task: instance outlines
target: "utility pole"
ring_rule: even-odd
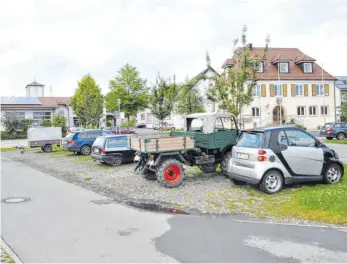
[[[119,121],[118,130],[119,134],[121,134],[120,131],[121,127],[120,129],[121,123],[121,116],[120,112],[121,108],[120,109],[121,99],[117,99],[118,105],[118,115]]]

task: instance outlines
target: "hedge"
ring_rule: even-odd
[[[22,132],[18,133],[15,135],[9,133],[5,131],[0,131],[1,139],[2,140],[6,140],[23,139],[27,139],[27,134],[26,132]]]

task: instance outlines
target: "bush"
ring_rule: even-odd
[[[6,140],[23,139],[27,139],[27,133],[25,132],[21,132],[16,134],[12,134],[5,131],[0,131],[1,136],[1,140]]]
[[[108,121],[107,119],[106,124],[107,127],[111,127],[112,125],[112,123],[109,119]]]
[[[51,127],[52,126],[52,122],[48,119],[43,119],[41,125],[43,127]]]
[[[135,127],[136,119],[132,119],[128,122],[129,121],[125,121],[122,123],[122,127],[126,127],[133,128]]]
[[[33,124],[33,120],[31,119],[22,119],[14,112],[9,112],[7,113],[6,113],[2,116],[1,121],[2,124],[5,129],[5,131],[9,133],[14,135],[18,133],[19,132],[26,132],[30,126],[31,125]]]

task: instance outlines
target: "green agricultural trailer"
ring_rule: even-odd
[[[184,116],[184,132],[173,131],[169,134],[143,135],[128,136],[128,143],[130,148],[136,151],[135,161],[139,161],[134,171],[139,171],[144,178],[148,180],[157,180],[163,187],[176,187],[180,185],[184,179],[185,175],[183,164],[190,166],[198,166],[203,172],[210,173],[215,171],[220,163],[223,174],[226,174],[227,165],[232,153],[232,148],[236,143],[237,138],[239,134],[239,130],[235,116],[230,114],[216,113],[199,113],[195,114]]]

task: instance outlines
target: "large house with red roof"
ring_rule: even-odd
[[[252,56],[258,55],[262,57],[262,61],[257,71],[257,84],[253,89],[253,100],[251,104],[243,109],[241,115],[245,128],[260,127],[275,123],[295,121],[303,125],[309,129],[315,129],[327,122],[332,122],[336,121],[336,93],[335,84],[336,78],[324,70],[316,63],[315,59],[305,54],[297,48],[269,48],[265,57],[263,56],[264,52],[264,48],[253,47],[249,44]],[[226,60],[222,67],[226,73],[229,67],[233,67],[235,62],[233,58]]]

